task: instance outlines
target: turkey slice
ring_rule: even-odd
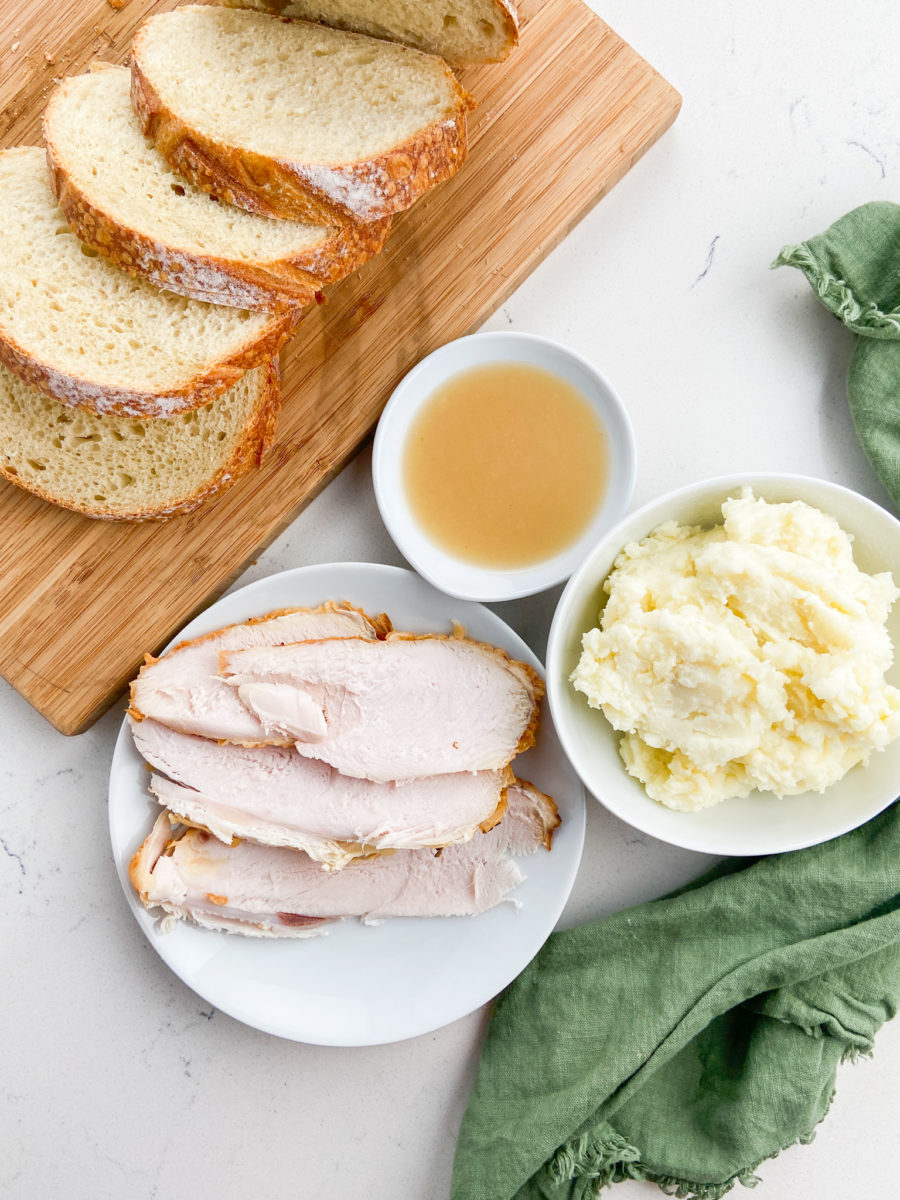
[[[543,683],[531,668],[494,647],[460,636],[390,634],[382,641],[349,638],[307,641],[297,644],[221,652],[220,673],[236,691],[242,702],[255,713],[274,743],[292,738],[300,755],[326,762],[345,775],[382,782],[426,775],[498,769],[533,743]]]
[[[306,639],[349,636],[372,639],[391,627],[385,616],[373,619],[349,605],[330,602],[317,608],[283,610],[240,624],[236,624],[180,644],[158,659],[149,656],[131,688],[131,714],[138,718],[152,718],[183,732],[218,737],[246,745],[270,741],[256,716],[218,676],[219,652],[300,642]],[[285,745],[291,739],[280,739]]]
[[[560,823],[552,800],[525,782],[516,782],[510,787],[508,809],[498,826],[464,844],[439,851],[411,850],[357,860],[339,872],[326,873],[306,855],[293,850],[243,842],[230,848],[200,829],[173,832],[167,815],[163,813],[131,863],[130,878],[147,908],[159,907],[175,918],[185,918],[207,928],[238,932],[254,936],[307,936],[325,922],[355,915],[369,921],[398,916],[415,917],[473,915],[499,905],[525,877],[511,855],[524,855],[549,846],[554,828]]]
[[[289,747],[241,747],[179,733],[155,721],[130,722],[137,751],[162,775],[153,778],[150,789],[159,802],[189,824],[200,825],[227,843],[238,837],[300,849],[323,864],[336,868],[374,849],[407,849],[442,846],[467,839],[498,820],[512,775],[508,768],[381,783],[345,777],[326,764],[305,759]]]

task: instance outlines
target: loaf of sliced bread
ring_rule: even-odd
[[[258,464],[274,433],[279,404],[278,367],[273,360],[250,371],[222,395],[202,408],[173,416],[149,420],[90,414],[60,403],[31,387],[0,365],[0,476],[51,503],[94,517],[132,521],[159,520],[192,510],[206,499],[227,487]]]
[[[79,238],[123,269],[193,299],[239,307],[273,311],[312,303],[322,288],[350,273],[380,249],[389,231],[390,218],[363,226],[332,227],[293,221],[273,221],[217,201],[173,171],[143,134],[130,105],[130,74],[126,68],[107,65],[101,70],[63,80],[46,109],[43,126],[53,187],[66,219]]]
[[[403,210],[434,185],[453,175],[465,159],[466,114],[473,104],[442,59],[394,43],[249,10],[191,5],[150,17],[139,29],[132,45],[132,101],[143,128],[172,166],[204,189],[260,215],[325,223],[370,222]]]
[[[272,12],[284,17],[299,18],[406,44],[427,53],[439,55],[454,68],[504,60],[518,42],[516,0],[382,0],[224,0],[229,7],[243,7]]]
[[[225,391],[248,368],[270,359],[290,332],[299,314],[266,314],[190,300],[129,276],[85,245],[71,231],[51,189],[44,150],[36,147],[21,147],[0,152],[0,361],[29,383],[65,403],[98,413],[128,416],[163,416],[197,407]]]

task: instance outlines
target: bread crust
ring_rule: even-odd
[[[339,229],[317,245],[292,257],[250,263],[170,245],[122,223],[91,200],[72,178],[51,137],[52,110],[65,90],[65,80],[47,106],[43,124],[51,186],[63,213],[78,237],[132,276],[147,279],[159,286],[201,301],[280,314],[322,299],[321,288],[350,274],[381,249],[390,229],[390,219]]]
[[[281,401],[278,361],[275,357],[262,366],[263,378],[256,404],[230,459],[193,492],[174,500],[164,507],[114,511],[97,508],[61,497],[35,483],[10,472],[0,458],[0,476],[43,500],[90,518],[133,522],[164,521],[193,511],[213,496],[225,490],[255,467],[259,466],[274,438]]]
[[[293,310],[283,314],[274,314],[261,336],[250,339],[223,358],[212,363],[199,375],[163,392],[138,390],[76,377],[34,357],[7,332],[0,331],[0,362],[25,382],[61,402],[94,414],[141,418],[167,417],[198,408],[216,398],[238,381],[248,369],[258,366],[274,357],[299,320],[303,310]]]
[[[494,0],[496,15],[504,30],[505,43],[504,52],[493,58],[483,60],[487,62],[497,62],[504,61],[518,44],[519,37],[518,0]],[[468,65],[476,65],[471,61],[464,63],[451,63],[451,65],[460,67]]]
[[[170,165],[198,187],[248,211],[271,218],[298,219],[318,224],[359,225],[379,220],[409,208],[426,191],[455,174],[466,158],[466,115],[476,104],[460,85],[447,67],[458,105],[452,115],[396,147],[368,161],[349,164],[306,164],[265,156],[253,150],[217,140],[197,130],[167,106],[145,72],[141,59],[142,44],[153,16],[140,27],[132,45],[132,104],[143,130]]]

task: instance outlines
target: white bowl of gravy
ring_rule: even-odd
[[[398,385],[381,416],[374,441],[373,474],[378,509],[396,545],[418,573],[443,592],[459,598],[491,602],[532,595],[568,578],[598,539],[624,515],[632,495],[635,473],[634,438],[625,408],[609,382],[584,357],[549,339],[514,331],[475,334],[445,345],[421,361]]]

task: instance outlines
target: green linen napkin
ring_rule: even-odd
[[[849,212],[816,238],[783,248],[772,266],[789,265],[801,268],[822,303],[849,328],[855,341],[848,377],[848,396],[852,417],[861,444],[896,505],[900,508],[900,205],[889,202],[872,202]]]
[[[752,1186],[755,1166],[796,1141],[808,1141],[829,1107],[839,1061],[871,1050],[874,1034],[900,1002],[900,803],[867,824],[823,845],[756,861],[732,860],[674,895],[550,937],[538,957],[496,1002],[478,1076],[461,1128],[453,1177],[452,1200],[588,1200],[606,1184],[630,1178],[653,1180],[668,1194],[717,1200],[739,1181]]]

